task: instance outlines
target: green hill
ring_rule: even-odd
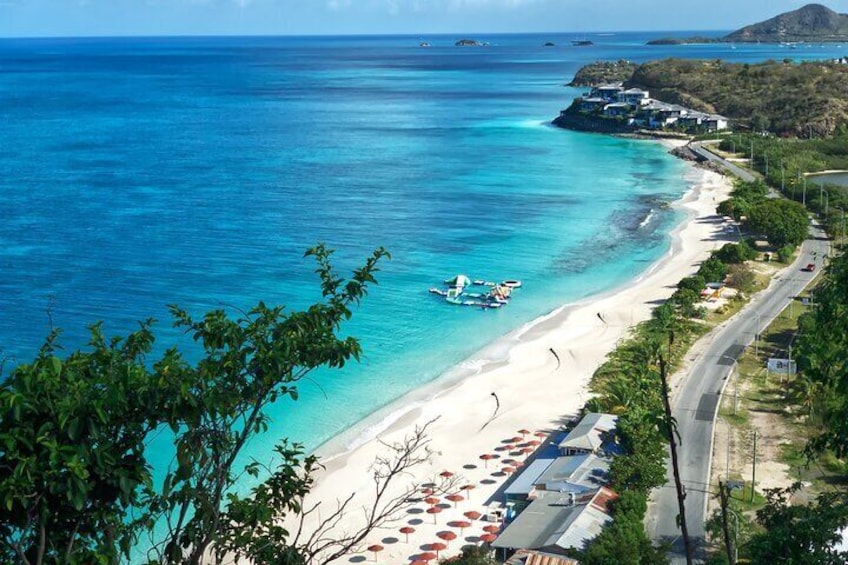
[[[712,60],[668,59],[641,64],[626,83],[627,87],[639,87],[650,91],[652,97],[668,102],[681,104],[694,109],[722,114],[738,123],[747,124],[756,130],[765,129],[784,135],[806,136],[829,136],[848,125],[848,65],[828,62],[807,62],[799,64],[770,61],[759,64],[738,64]]]
[[[799,42],[848,41],[848,15],[838,13],[820,4],[809,4],[797,10],[781,14],[765,21],[744,27],[724,37],[723,41],[748,42]]]

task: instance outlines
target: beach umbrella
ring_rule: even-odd
[[[496,525],[487,525],[482,528],[483,531],[487,533],[496,533],[500,531],[500,527]]]
[[[510,474],[516,471],[515,467],[510,466],[506,466],[501,469],[504,473]]]
[[[438,523],[436,521],[437,517],[436,515],[442,511],[442,508],[438,506],[430,506],[432,507],[428,508],[426,512],[433,515],[434,519],[434,524]]]
[[[527,434],[531,433],[530,430],[525,429],[521,429],[517,431],[522,435],[522,437],[527,435]]]
[[[422,494],[429,495],[434,493],[434,491],[432,488],[426,487],[421,489]]]
[[[367,550],[372,552],[374,553],[374,557],[375,563],[377,560],[377,553],[385,549],[384,548],[383,546],[378,544],[375,544],[368,547]]]
[[[461,532],[460,535],[462,535],[464,531],[464,529],[470,527],[471,523],[468,521],[454,521],[447,524],[451,527],[458,528],[459,528]]]
[[[399,529],[399,533],[405,534],[406,538],[406,543],[408,543],[408,538],[409,534],[413,533],[416,531],[414,527],[408,526],[404,526]]]
[[[453,476],[454,474],[455,473],[446,470],[440,473],[441,478],[442,477],[445,478],[449,478]]]
[[[447,548],[447,545],[439,542],[428,544],[427,549],[431,551],[435,551],[436,555],[437,560],[438,558],[439,552]]]
[[[541,442],[537,440],[531,440],[525,443],[531,447],[540,445]]]
[[[464,513],[465,517],[470,519],[471,520],[476,520],[480,518],[481,517],[481,513],[477,511],[472,510]]]
[[[453,532],[449,531],[443,531],[436,534],[439,538],[447,542],[448,546],[451,540],[457,539],[457,535]]]
[[[495,456],[487,453],[488,454],[483,454],[479,456],[480,459],[484,461],[484,467],[487,467],[488,461],[495,458]]]
[[[456,507],[457,503],[461,501],[465,500],[464,497],[458,494],[451,494],[444,497],[448,500],[454,503],[454,507]]]
[[[540,431],[538,431],[534,433],[534,436],[541,438],[545,438],[549,436],[548,435],[546,432]]]
[[[466,496],[470,501],[470,491],[477,487],[474,486],[476,485],[471,484],[467,484],[460,487],[461,490],[466,491]]]
[[[427,562],[421,559],[416,559],[409,564],[412,565],[426,565],[427,563]]]
[[[510,439],[509,442],[510,443],[514,444],[522,441],[523,439],[523,437],[519,436],[515,436]]]
[[[531,447],[524,447],[526,448],[522,448],[521,451],[524,455],[528,455],[534,452],[536,450]]]
[[[419,560],[421,560],[425,562],[428,562],[438,557],[436,553],[431,552],[427,552],[423,553],[418,556]]]
[[[480,536],[480,540],[482,541],[490,544],[497,539],[497,535],[493,533],[487,533]]]
[[[431,496],[424,499],[424,502],[430,505],[434,505],[441,501],[440,500],[439,498],[434,496]]]

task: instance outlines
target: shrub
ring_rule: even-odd
[[[755,250],[746,241],[742,241],[738,243],[727,243],[712,255],[727,264],[738,264],[755,258],[757,254]]]
[[[738,264],[736,265],[731,265],[728,270],[727,284],[732,287],[737,289],[742,292],[749,293],[753,292],[755,289],[756,278],[754,272],[744,265]]]
[[[785,245],[778,250],[777,255],[779,261],[783,263],[789,263],[792,259],[795,249],[794,245]]]
[[[706,281],[704,276],[697,274],[696,275],[684,278],[677,284],[678,291],[690,290],[697,294],[706,287]]]
[[[701,266],[698,272],[698,274],[702,276],[706,282],[723,282],[727,272],[727,265],[717,258],[713,256],[706,260]]]

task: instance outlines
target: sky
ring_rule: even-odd
[[[804,6],[804,0],[0,0],[0,37],[164,35],[268,35],[433,34],[692,30],[731,30]],[[830,0],[823,3],[837,12],[848,13],[848,0]]]

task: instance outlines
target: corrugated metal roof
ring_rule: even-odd
[[[606,523],[612,520],[606,509],[606,502],[616,497],[614,492],[604,487],[589,499],[578,500],[576,505],[572,504],[574,496],[551,494],[535,500],[505,529],[493,544],[493,547],[535,549],[551,546],[557,546],[561,548],[583,548],[586,542],[598,535]]]
[[[595,490],[606,484],[611,460],[606,458],[600,457],[593,454],[581,454],[571,456],[561,457],[552,463],[539,477],[534,485],[549,490],[553,490],[577,492],[589,489]]]
[[[559,445],[560,449],[579,449],[589,451],[594,451],[601,447],[603,443],[603,436],[607,433],[615,429],[618,417],[612,414],[596,413],[587,413],[578,424]]]
[[[504,491],[506,495],[526,495],[530,493],[540,476],[554,463],[555,459],[535,459],[532,463],[525,467],[521,474],[517,476],[506,490]]]

